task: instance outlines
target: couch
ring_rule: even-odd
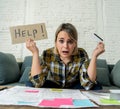
[[[32,60],[32,56],[27,56],[25,57],[23,62],[17,62],[15,56],[12,54],[0,52],[0,86],[8,86],[21,85],[25,85],[26,81],[27,81],[30,79],[28,78],[31,67]],[[104,59],[97,59],[97,81],[102,84],[104,90],[105,89],[120,89],[120,61],[119,61],[114,65],[107,64],[106,60]]]

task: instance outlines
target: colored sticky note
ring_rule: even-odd
[[[61,105],[73,105],[73,99],[71,98],[56,98],[54,99],[55,103],[59,103]]]
[[[30,93],[38,93],[40,91],[38,90],[25,90],[25,92]]]
[[[84,107],[88,107],[95,106],[95,104],[88,99],[80,100],[81,99],[76,99],[74,100],[73,101],[73,105],[75,106]]]
[[[47,99],[42,100],[39,104],[39,106],[53,107],[60,107],[62,105],[73,105],[72,98],[54,98],[56,99],[46,100]]]
[[[53,98],[53,100],[49,100],[43,99],[45,100],[41,100],[43,101],[38,104],[39,106],[52,107],[60,107],[60,104],[59,103],[55,103]]]
[[[62,89],[52,88],[51,91],[56,92],[62,92]]]
[[[23,101],[18,101],[18,104],[25,105],[35,103],[35,102]]]
[[[107,104],[120,105],[120,101],[113,99],[106,99],[102,98],[104,99],[100,99],[101,103]]]

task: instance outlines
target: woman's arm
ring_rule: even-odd
[[[104,47],[104,43],[103,42],[99,42],[97,46],[93,52],[91,60],[87,70],[88,72],[89,77],[92,82],[94,82],[96,79],[96,63],[97,57],[105,51]]]
[[[39,55],[39,51],[37,47],[35,42],[33,42],[35,41],[31,39],[27,39],[26,42],[26,48],[30,50],[32,52],[33,56],[32,61],[31,74],[32,77],[39,74],[40,73],[42,69],[41,69]]]

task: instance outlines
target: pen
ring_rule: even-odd
[[[103,39],[95,33],[94,34],[95,36],[102,41],[103,41]]]

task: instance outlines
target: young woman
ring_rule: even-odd
[[[64,88],[83,89],[87,90],[94,89],[101,89],[101,87],[99,87],[99,85],[96,80],[96,63],[97,57],[105,51],[104,46],[105,45],[101,42],[100,41],[92,54],[91,60],[89,63],[89,59],[86,51],[82,48],[78,48],[77,46],[78,36],[76,28],[72,24],[68,23],[62,23],[58,28],[55,35],[55,47],[47,49],[48,50],[43,51],[41,58],[40,60],[39,57],[39,52],[38,47],[37,47],[35,42],[31,39],[27,39],[26,42],[26,47],[32,52],[33,56],[31,71],[29,76],[32,86],[37,87],[59,88]]]

